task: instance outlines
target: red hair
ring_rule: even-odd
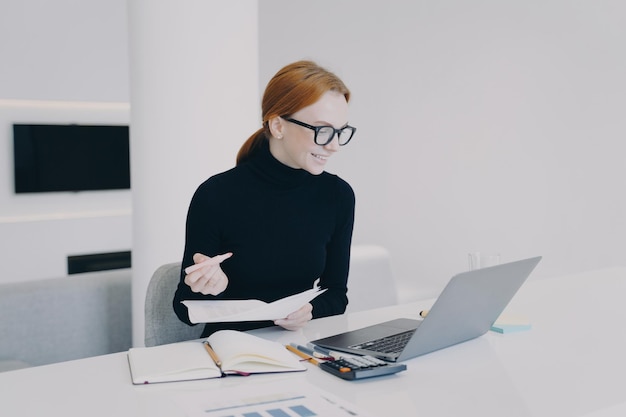
[[[263,127],[258,130],[244,142],[237,155],[236,162],[238,166],[257,152],[263,141],[270,137],[268,121],[274,117],[290,115],[318,101],[322,95],[328,91],[336,91],[344,95],[349,103],[350,92],[341,79],[331,72],[310,61],[298,61],[284,67],[275,74],[266,87],[262,102],[262,115]]]

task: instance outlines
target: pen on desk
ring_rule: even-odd
[[[313,350],[313,351],[317,351],[327,356],[332,356],[329,350],[309,342],[308,344],[307,342],[307,348]]]
[[[429,311],[430,310],[421,310],[419,314],[422,318],[424,318],[428,315]]]
[[[317,366],[319,366],[319,362],[314,358],[303,352],[302,352],[293,346],[291,345],[285,345],[286,348],[300,357]]]
[[[203,343],[205,347],[205,348],[217,366],[221,368],[222,363],[218,356],[217,355],[208,342],[209,341],[204,341]]]
[[[329,355],[321,353],[322,352],[316,352],[313,348],[307,347],[294,343],[290,343],[291,346],[304,353],[309,355],[310,356],[318,359],[327,360],[334,360],[334,358]]]
[[[341,358],[345,356],[345,354],[330,350],[314,344],[312,343],[307,343],[308,348],[314,350],[312,351],[317,351],[324,355],[331,360],[341,359]]]

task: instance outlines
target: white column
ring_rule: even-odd
[[[131,97],[131,158],[133,222],[132,268],[133,272],[133,344],[138,347],[144,344],[144,304],[146,288],[153,272],[160,265],[181,260],[184,246],[184,227],[187,208],[195,188],[209,176],[234,166],[235,156],[240,146],[260,125],[260,105],[258,75],[258,0],[219,1],[203,0],[161,0],[128,0]]]

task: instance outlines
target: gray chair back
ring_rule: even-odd
[[[147,347],[200,338],[204,325],[190,326],[180,321],[174,312],[172,305],[172,301],[180,278],[181,266],[180,262],[161,265],[154,273],[149,283],[147,290],[145,304],[145,343]]]
[[[348,285],[348,295],[349,303],[346,309],[347,313],[394,305],[398,303],[398,291],[392,270],[390,253],[385,247],[378,245],[357,245],[352,245]]]

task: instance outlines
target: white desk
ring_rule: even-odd
[[[567,416],[604,417],[626,415],[626,307],[626,268],[615,268],[558,278],[527,281],[506,311],[527,314],[534,324],[530,331],[503,335],[490,332],[478,339],[407,361],[408,370],[396,375],[353,382],[343,381],[312,366],[307,372],[294,374],[258,375],[199,381],[137,386],[131,385],[126,354],[121,353],[9,372],[0,373],[0,416],[61,415],[65,417],[80,416],[182,416],[183,412],[172,399],[182,392],[218,389],[237,385],[243,392],[270,381],[282,381],[289,386],[305,381],[342,397],[369,412],[380,417],[397,416]],[[273,328],[254,332],[259,335],[285,343],[306,341],[400,316],[416,317],[419,310],[430,307],[431,301],[410,304],[316,320],[300,332],[289,332]]]

